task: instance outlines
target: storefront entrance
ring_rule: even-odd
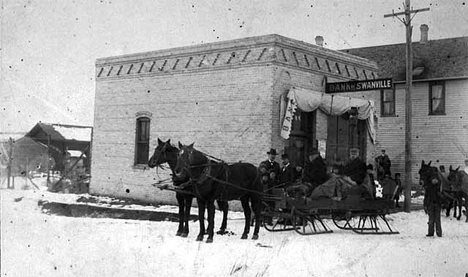
[[[350,117],[349,113],[346,113],[341,116],[328,116],[327,148],[326,146],[326,160],[328,165],[331,165],[335,163],[345,163],[349,158],[349,151],[351,148],[355,148],[359,149],[361,159],[366,160],[366,149],[367,129],[365,120],[359,120],[356,118]]]
[[[315,140],[315,132],[316,112],[304,112],[297,110],[294,116],[292,123],[292,128],[289,139],[289,142],[284,151],[289,155],[290,161],[293,166],[301,165],[303,166],[307,158],[309,152],[311,148],[316,146],[314,142]]]

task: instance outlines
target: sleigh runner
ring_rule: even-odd
[[[271,218],[271,225],[265,224],[265,229],[272,232],[293,230],[302,235],[309,235],[329,233],[333,232],[323,219],[331,219],[336,226],[340,229],[352,231],[359,234],[399,234],[386,217],[393,206],[393,202],[388,200],[378,199],[372,200],[359,198],[351,196],[343,200],[336,200],[327,198],[317,199],[304,198],[298,199],[288,196],[283,189],[274,189],[271,195],[264,197],[263,201],[275,201],[274,210],[265,204],[266,209],[262,213],[263,218]]]

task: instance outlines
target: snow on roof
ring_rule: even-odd
[[[81,156],[83,152],[82,151],[74,150],[70,150],[66,151],[70,154],[70,157],[79,157]],[[83,157],[86,157],[85,153],[84,155],[83,153]]]
[[[59,133],[67,140],[87,141],[91,141],[91,137],[92,127],[72,126],[68,125],[64,125],[52,124],[53,128]]]

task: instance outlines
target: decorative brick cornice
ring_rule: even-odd
[[[377,66],[374,62],[337,51],[298,41],[277,35],[264,36],[186,47],[129,55],[98,59],[96,63],[96,77],[97,81],[109,79],[130,78],[206,70],[213,70],[246,66],[252,66],[270,63],[285,65],[307,71],[311,71],[322,75],[331,76],[343,79],[350,79],[363,80],[376,78]]]

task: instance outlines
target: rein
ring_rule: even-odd
[[[226,173],[226,180],[228,177],[228,172],[226,167],[227,163],[220,159],[210,155],[202,152],[203,151],[195,150],[208,159],[208,163],[201,164],[195,165],[185,165],[183,169],[186,171],[190,179],[194,180],[198,184],[205,182],[207,178],[225,185],[227,185],[243,191],[254,193],[263,196],[268,196],[269,194],[241,187],[241,186],[234,184],[210,175],[209,174],[213,166],[224,166]],[[189,169],[194,168],[199,168],[202,167],[206,167],[202,172],[199,177],[195,178]],[[194,186],[196,194],[199,194],[198,186]],[[219,162],[219,164],[214,164],[211,162]],[[259,178],[257,172],[257,178]],[[224,190],[221,193],[222,196]]]

